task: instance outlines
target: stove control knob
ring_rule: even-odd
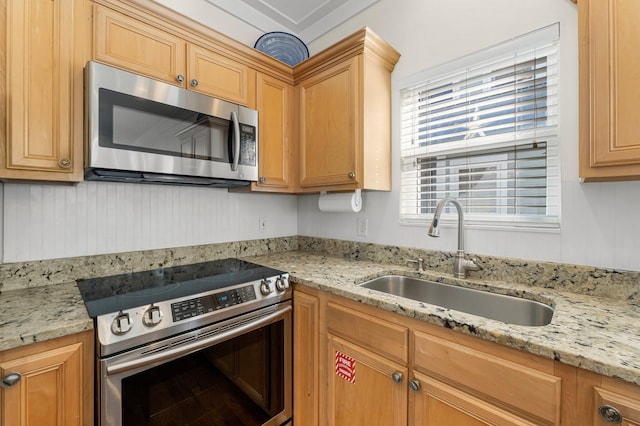
[[[159,307],[152,305],[144,312],[142,321],[145,326],[152,327],[156,325],[162,321],[163,315]]]
[[[289,289],[289,284],[287,278],[281,276],[276,279],[275,285],[277,290],[281,292],[285,291],[288,287]]]
[[[269,281],[265,279],[264,281],[263,279],[260,285],[260,291],[264,296],[268,295],[273,291]]]
[[[128,313],[124,313],[121,311],[114,319],[111,325],[111,329],[113,333],[117,335],[121,335],[125,334],[131,330],[133,324],[130,317]]]

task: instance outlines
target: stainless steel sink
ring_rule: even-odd
[[[550,324],[554,312],[552,307],[536,301],[451,285],[410,277],[391,275],[378,277],[359,285],[370,289],[446,308],[504,322],[509,324],[529,326],[542,326]]]

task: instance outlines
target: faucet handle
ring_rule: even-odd
[[[409,259],[408,258],[407,263],[415,264],[417,265],[417,269],[420,273],[424,272],[424,260],[423,258],[419,258],[417,259]]]
[[[453,270],[453,275],[457,278],[466,278],[467,271],[475,271],[482,270],[482,267],[473,260],[467,259],[464,252],[459,249],[455,256],[455,260]]]
[[[465,270],[469,270],[476,271],[484,269],[478,264],[477,264],[475,260],[471,259],[465,259],[464,258],[463,263]]]

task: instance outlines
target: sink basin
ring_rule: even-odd
[[[442,307],[504,322],[509,324],[529,326],[543,326],[550,324],[554,312],[552,307],[542,303],[526,299],[435,282],[417,278],[393,275],[388,275],[375,278],[359,285],[362,287]]]

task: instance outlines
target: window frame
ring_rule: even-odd
[[[399,216],[401,225],[427,225],[431,220],[433,212],[408,214],[404,210],[403,203],[405,196],[403,185],[405,159],[412,156],[404,155],[403,124],[403,91],[419,85],[440,80],[444,77],[454,75],[466,69],[476,69],[496,61],[496,58],[516,54],[525,50],[555,42],[556,70],[555,78],[557,89],[554,95],[556,102],[552,107],[556,109],[557,125],[541,128],[540,136],[552,129],[552,136],[544,139],[550,150],[545,158],[552,158],[552,164],[547,164],[547,176],[550,169],[555,172],[547,179],[545,208],[547,208],[546,216],[506,216],[490,214],[466,214],[466,223],[474,227],[484,228],[505,227],[516,229],[538,229],[543,230],[559,229],[561,221],[561,164],[560,139],[561,135],[560,86],[561,75],[560,64],[560,23],[550,25],[465,56],[419,72],[401,80],[397,91],[399,104],[397,108],[399,128],[398,132],[400,144],[400,177]],[[441,217],[442,224],[450,224],[458,219],[452,208],[446,208]],[[515,146],[515,142],[506,142],[501,144],[496,142],[493,146],[508,145]],[[460,152],[446,146],[445,152]],[[428,156],[436,156],[438,148]],[[553,200],[553,205],[549,207],[549,200]],[[439,201],[446,195],[436,197]],[[535,128],[530,132],[535,134]],[[417,197],[419,193],[413,192]]]

